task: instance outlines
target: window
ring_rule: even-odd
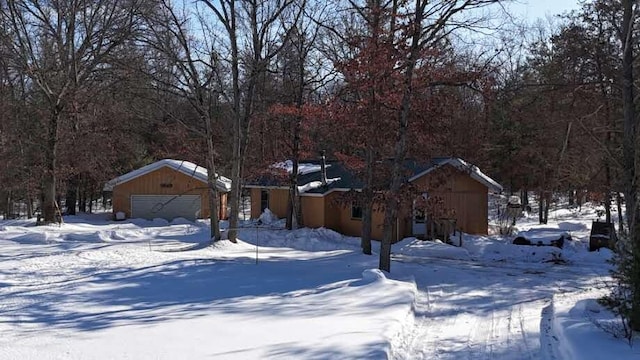
[[[362,208],[361,207],[354,204],[352,204],[351,211],[351,217],[352,219],[361,220],[363,216]]]
[[[423,209],[414,209],[414,223],[425,223],[425,210]]]
[[[268,190],[262,190],[261,193],[261,203],[260,207],[262,213],[265,209],[269,208],[269,194]]]

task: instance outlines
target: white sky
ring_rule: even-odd
[[[513,4],[508,4],[508,8],[512,10],[514,14],[530,20],[535,20],[538,18],[543,18],[547,16],[551,16],[579,8],[578,0],[514,0]]]

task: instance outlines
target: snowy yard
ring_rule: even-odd
[[[148,221],[106,222],[99,216],[67,218],[63,226],[34,227],[30,221],[0,221],[0,359],[257,359],[262,358],[341,359],[599,359],[604,358],[637,359],[640,351],[593,324],[611,324],[611,315],[593,300],[607,292],[609,251],[587,253],[586,243],[593,214],[588,209],[580,213],[573,210],[554,211],[549,226],[569,231],[574,240],[563,248],[510,245],[508,238],[464,236],[462,248],[407,238],[394,246],[392,273],[386,277],[376,270],[377,256],[369,257],[359,254],[358,239],[345,237],[325,229],[292,231],[248,228],[241,231],[238,245],[223,241],[213,246],[203,246],[208,230],[206,223]],[[532,218],[519,222],[520,230],[536,229]]]

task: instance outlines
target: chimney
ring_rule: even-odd
[[[327,185],[327,180],[326,165],[325,150],[323,150],[320,152],[321,158],[321,181],[323,186]]]

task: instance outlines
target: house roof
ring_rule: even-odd
[[[468,172],[471,177],[482,184],[486,186],[491,190],[495,192],[500,192],[504,189],[500,184],[485,174],[476,166],[468,163],[460,158],[454,157],[450,157],[446,158],[437,158],[437,160],[432,166],[427,168],[411,177],[408,181],[413,181],[440,167],[446,165],[450,165],[462,171]]]
[[[362,181],[358,178],[340,162],[334,161],[328,161],[326,166],[327,180],[327,185],[322,187],[319,161],[304,161],[302,168],[306,171],[299,172],[298,181],[298,188],[300,192],[311,195],[315,194],[320,195],[336,190],[362,189],[363,185]],[[453,157],[440,157],[431,159],[429,162],[420,162],[413,160],[409,160],[405,161],[404,166],[409,173],[407,181],[411,182],[445,165],[450,165],[462,171],[466,172],[474,179],[484,185],[492,191],[498,192],[502,191],[502,186],[488,176],[481,172],[479,168],[466,162],[461,159]],[[271,176],[262,176],[256,180],[247,184],[246,187],[287,187],[286,180]],[[279,163],[275,168],[280,168],[291,172],[291,167],[283,166]],[[312,168],[316,169],[316,171],[308,171]]]
[[[127,173],[109,181],[105,185],[103,189],[105,191],[112,191],[115,186],[129,181],[154,171],[163,167],[167,167],[180,172],[204,183],[208,183],[208,174],[207,169],[190,162],[182,160],[167,159],[163,159]],[[231,180],[218,174],[216,181],[216,186],[219,191],[224,192],[230,191],[231,187]]]

